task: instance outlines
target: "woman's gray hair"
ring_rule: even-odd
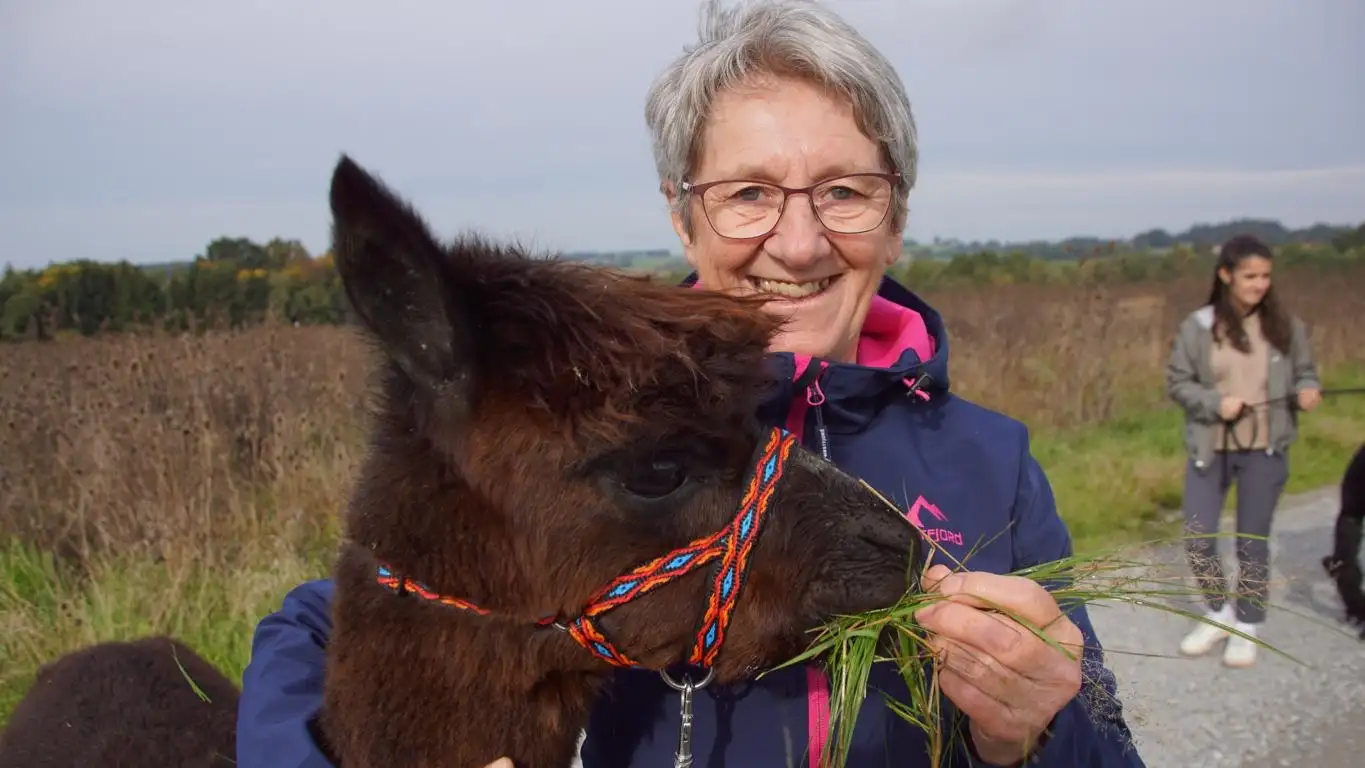
[[[649,90],[645,109],[661,190],[679,190],[698,156],[699,142],[710,108],[718,94],[757,75],[791,75],[812,81],[848,98],[860,129],[881,147],[885,162],[902,175],[892,211],[895,227],[903,227],[908,194],[915,184],[917,171],[917,131],[904,86],[891,63],[859,33],[835,13],[814,0],[743,0],[729,8],[724,0],[705,0],[701,12],[699,40],[663,71]],[[688,221],[685,195],[675,195],[674,203]]]

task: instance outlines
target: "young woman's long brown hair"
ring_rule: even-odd
[[[1212,305],[1214,313],[1213,337],[1219,342],[1226,338],[1237,350],[1246,353],[1250,349],[1242,314],[1234,304],[1229,285],[1224,283],[1219,273],[1220,269],[1231,275],[1235,274],[1236,267],[1247,258],[1260,257],[1273,262],[1272,249],[1257,237],[1247,234],[1231,236],[1220,248],[1207,303]],[[1268,343],[1283,354],[1289,353],[1291,334],[1290,318],[1278,302],[1273,281],[1261,300],[1251,311],[1260,314],[1261,330]]]

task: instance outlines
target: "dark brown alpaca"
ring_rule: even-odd
[[[1323,559],[1323,566],[1335,583],[1344,605],[1347,622],[1361,627],[1361,638],[1365,640],[1365,594],[1359,557],[1362,539],[1362,526],[1365,522],[1365,443],[1355,453],[1344,474],[1340,491],[1340,510],[1335,524],[1333,553]]]
[[[339,559],[321,734],[346,768],[480,766],[507,755],[521,768],[561,768],[571,763],[577,735],[612,667],[565,630],[603,587],[636,567],[713,536],[736,522],[756,460],[780,436],[756,423],[754,414],[770,382],[764,354],[777,324],[754,303],[527,255],[469,239],[441,248],[415,213],[345,157],[332,178],[334,256],[353,307],[387,359],[370,448],[350,505]],[[921,543],[913,528],[861,483],[797,446],[783,463],[761,527],[713,667],[717,682],[745,678],[800,651],[810,639],[808,632],[832,614],[888,605],[905,592],[920,564]],[[603,614],[596,624],[617,652],[642,667],[659,670],[689,659],[717,582],[715,561]],[[438,603],[434,595],[470,602],[477,610]],[[377,576],[381,565],[393,569],[385,584]]]
[[[764,353],[777,324],[754,302],[649,282],[571,263],[536,259],[470,238],[443,249],[415,213],[345,157],[331,184],[335,258],[353,307],[383,356],[382,377],[368,455],[353,493],[338,561],[324,705],[315,735],[345,768],[477,768],[506,755],[520,768],[568,767],[591,705],[616,662],[659,670],[699,660],[720,683],[748,677],[799,652],[829,615],[888,605],[916,583],[924,546],[915,529],[864,485],[755,420],[769,384]],[[218,731],[168,734],[141,725],[154,703],[99,688],[110,716],[80,725],[80,739],[116,738],[115,727],[135,736],[217,747]],[[34,723],[84,697],[80,682],[68,678],[24,702],[33,715],[11,728],[24,739],[51,732]],[[58,664],[97,666],[81,676],[109,680],[124,672],[118,649],[108,646]],[[127,669],[145,685],[184,681],[178,670],[144,665]],[[603,588],[638,581],[619,604]]]
[[[107,642],[79,650],[41,668],[33,686],[14,711],[0,739],[0,768],[64,768],[117,766],[121,768],[229,768],[234,765],[238,689],[236,685],[178,641],[163,637],[149,637],[131,643]]]

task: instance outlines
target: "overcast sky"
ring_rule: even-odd
[[[26,267],[76,258],[144,262],[191,258],[219,235],[300,238],[314,252],[327,247],[326,186],[334,161],[343,150],[409,196],[444,235],[469,227],[551,249],[677,248],[656,185],[641,108],[649,82],[696,32],[695,0],[383,0],[0,0],[0,261]],[[830,0],[893,60],[906,84],[921,131],[922,174],[911,200],[910,236],[1021,239],[1087,234],[1124,237],[1157,225],[1172,229],[1245,215],[1278,218],[1292,225],[1365,221],[1365,1],[1332,0]]]

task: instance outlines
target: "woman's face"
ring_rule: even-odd
[[[1243,311],[1249,311],[1258,305],[1270,288],[1272,267],[1270,260],[1260,256],[1250,256],[1239,260],[1231,271],[1220,267],[1219,276],[1229,288],[1229,293],[1235,304]]]
[[[688,260],[705,289],[772,296],[767,309],[789,320],[786,329],[774,340],[773,349],[852,361],[860,329],[885,270],[902,255],[901,232],[893,229],[893,217],[889,212],[874,229],[860,234],[840,234],[825,228],[812,212],[810,195],[791,195],[774,228],[765,236],[740,239],[721,237],[714,228],[695,193],[690,198],[692,227],[690,237],[678,212],[672,219]],[[700,156],[689,180],[696,184],[735,179],[764,181],[787,187],[804,187],[847,174],[887,172],[877,145],[858,129],[850,105],[801,80],[769,78],[722,93],[715,101],[702,135]],[[834,222],[840,205],[853,198],[856,192],[841,185],[815,194],[826,221]],[[747,204],[760,195],[752,187],[728,191],[721,197]],[[864,178],[868,186],[859,191],[891,196],[891,185]],[[713,195],[706,204],[718,221],[720,204]]]

